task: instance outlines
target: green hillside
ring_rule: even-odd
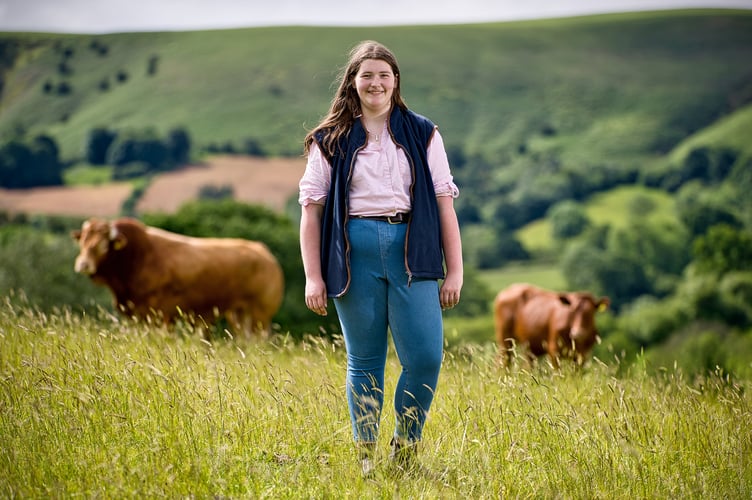
[[[519,166],[532,157],[540,162],[552,159],[563,165],[641,164],[661,158],[685,139],[743,108],[752,98],[752,11],[693,10],[624,14],[537,21],[444,26],[331,28],[317,27],[280,27],[212,31],[94,35],[0,34],[5,64],[0,111],[0,133],[4,139],[20,132],[52,134],[66,159],[79,157],[87,132],[96,125],[119,129],[152,127],[160,133],[177,126],[187,128],[197,146],[255,139],[271,154],[298,155],[305,131],[316,123],[328,106],[337,67],[344,63],[347,50],[360,39],[373,38],[384,42],[398,54],[403,75],[403,93],[411,107],[432,118],[440,125],[449,146],[467,156],[478,156],[495,165]],[[71,93],[58,96],[57,87],[65,81]],[[156,71],[148,75],[150,60]]]
[[[642,220],[651,224],[670,223],[677,223],[674,205],[672,196],[658,189],[651,189],[639,186],[623,186],[595,195],[584,204],[584,209],[589,221],[595,225],[607,225],[621,229],[625,228],[638,212]],[[551,250],[553,244],[551,222],[548,218],[534,221],[517,231],[517,237],[526,248],[534,252]],[[643,213],[634,208],[639,205],[648,206],[647,212]]]

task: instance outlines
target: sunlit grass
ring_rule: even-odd
[[[479,274],[479,278],[488,284],[489,288],[495,293],[508,286],[514,283],[525,282],[537,285],[546,288],[556,290],[564,288],[565,284],[564,278],[560,270],[556,264],[543,262],[535,263],[522,262],[520,263],[512,263],[499,268],[484,270]]]
[[[63,174],[64,178],[64,184],[69,186],[80,185],[94,185],[105,184],[111,181],[112,175],[113,167],[109,166],[95,166],[84,163],[82,163],[65,170]]]
[[[411,474],[396,473],[386,458],[393,418],[388,396],[375,476],[362,479],[352,446],[344,394],[345,358],[341,343],[316,339],[296,343],[281,336],[268,343],[224,339],[209,343],[185,331],[170,332],[148,325],[134,325],[103,313],[99,318],[81,317],[64,311],[50,316],[3,303],[0,312],[0,496],[27,498],[54,497],[91,497],[374,498],[399,496],[403,498],[552,498],[749,498],[752,493],[752,419],[748,380],[733,380],[720,373],[689,381],[679,371],[667,370],[661,377],[648,377],[639,367],[620,377],[614,368],[595,361],[579,373],[567,364],[558,374],[547,367],[516,363],[509,372],[496,366],[492,344],[465,344],[448,348],[435,403],[427,425],[420,455],[422,468]],[[398,366],[392,354],[387,367],[387,394],[392,394]]]
[[[607,225],[617,229],[623,229],[636,220],[646,223],[677,223],[676,215],[672,196],[664,191],[640,186],[622,186],[600,193],[596,194],[582,204],[586,215],[592,225],[599,226]],[[525,248],[532,252],[549,252],[554,249],[556,243],[553,238],[551,224],[548,219],[539,219],[528,224],[516,232],[516,235]]]

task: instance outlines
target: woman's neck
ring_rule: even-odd
[[[389,116],[389,112],[373,115],[369,115],[365,113],[361,116],[362,123],[369,137],[377,142],[380,142],[381,137],[385,124]]]
[[[380,134],[382,129],[390,114],[390,108],[378,111],[362,110],[361,120],[365,128],[370,132]]]

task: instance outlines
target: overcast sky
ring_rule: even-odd
[[[320,26],[349,26],[465,23],[547,18],[599,13],[684,8],[708,7],[752,9],[752,0],[458,0],[147,0],[0,0],[0,31],[30,31],[80,33],[104,33],[130,31],[188,30],[264,26],[307,25]]]

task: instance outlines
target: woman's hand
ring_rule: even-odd
[[[440,288],[440,302],[442,309],[450,309],[454,307],[459,303],[461,290],[463,282],[462,274],[457,275],[457,274],[448,273]]]
[[[440,302],[442,309],[450,309],[457,305],[460,299],[460,294],[463,283],[463,269],[461,240],[459,226],[453,204],[453,199],[449,196],[441,196],[437,198],[442,236],[442,241],[447,271],[445,279],[440,288]]]
[[[327,298],[326,287],[323,280],[316,280],[310,279],[306,281],[305,292],[305,302],[308,309],[321,316],[327,316]]]
[[[306,278],[305,293],[305,304],[313,312],[322,316],[327,316],[327,298],[326,285],[322,276],[320,262],[320,241],[321,221],[323,206],[319,204],[310,203],[303,206],[301,217],[300,233],[301,251]]]

